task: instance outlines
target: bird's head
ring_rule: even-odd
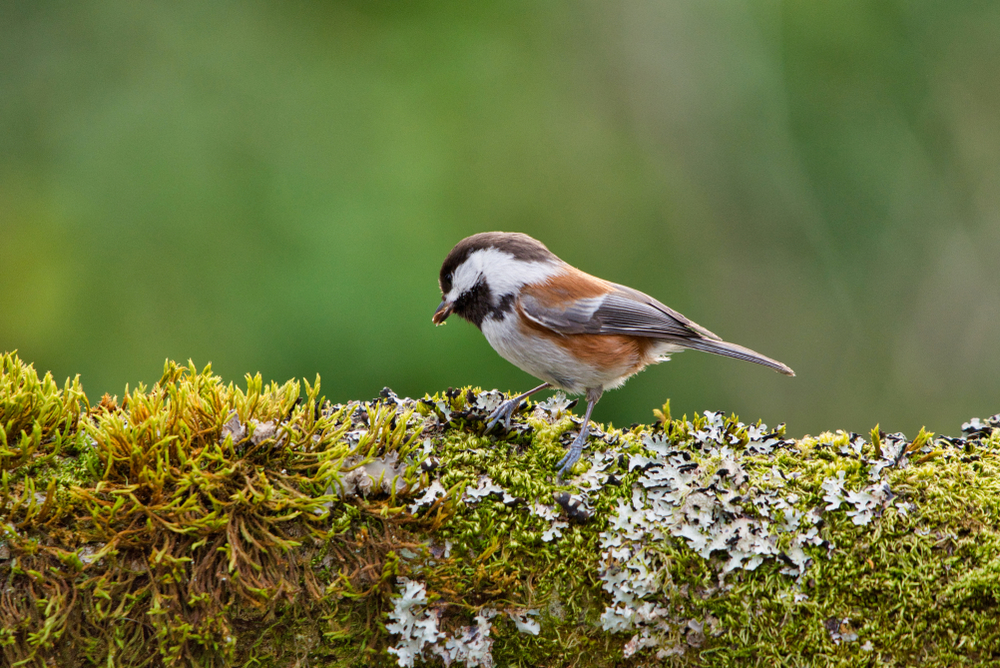
[[[500,316],[509,309],[521,288],[526,284],[543,280],[557,271],[562,262],[540,242],[522,233],[486,232],[465,238],[452,249],[442,265],[439,276],[439,284],[442,294],[442,301],[432,317],[433,324],[442,325],[452,312],[480,327],[485,317]]]

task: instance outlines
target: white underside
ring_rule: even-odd
[[[507,314],[505,318],[498,320],[487,317],[483,322],[481,328],[484,335],[494,349],[504,358],[522,370],[571,394],[582,394],[592,388],[604,390],[618,387],[639,369],[631,369],[632,365],[627,361],[617,368],[603,370],[579,362],[561,346],[546,337],[525,335],[517,325],[515,315]],[[651,363],[666,361],[670,353],[682,350],[678,346],[664,343],[650,352],[654,358]]]

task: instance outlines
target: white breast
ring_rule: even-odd
[[[572,394],[583,394],[590,388],[612,389],[619,386],[645,365],[638,368],[628,359],[618,368],[601,368],[581,363],[564,348],[549,338],[525,334],[518,325],[516,314],[508,314],[503,319],[486,318],[482,324],[482,331],[491,345],[502,357],[526,372]],[[669,344],[664,344],[656,349],[647,363],[656,363],[669,359],[669,354],[680,348]]]
[[[504,358],[522,370],[557,387],[573,394],[585,393],[587,387],[582,381],[586,373],[581,373],[580,365],[562,347],[543,337],[526,336],[517,324],[517,314],[510,313],[501,319],[486,318],[481,325],[482,332],[492,347]]]

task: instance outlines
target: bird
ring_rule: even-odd
[[[431,319],[435,325],[443,325],[452,313],[477,326],[498,355],[544,383],[501,403],[487,418],[486,433],[502,421],[509,430],[511,418],[526,398],[550,387],[586,397],[587,405],[581,429],[558,464],[558,481],[579,461],[586,442],[593,410],[605,390],[616,388],[647,366],[668,360],[672,353],[693,349],[760,364],[788,376],[796,375],[789,366],[742,346],[724,341],[717,335],[641,291],[590,275],[561,260],[539,241],[524,233],[483,232],[461,239],[445,257],[438,276],[442,299]]]

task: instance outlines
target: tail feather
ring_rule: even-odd
[[[688,348],[755,363],[768,367],[788,376],[795,376],[794,371],[786,365],[771,358],[767,357],[748,348],[728,342],[697,338],[684,341],[683,345]]]

